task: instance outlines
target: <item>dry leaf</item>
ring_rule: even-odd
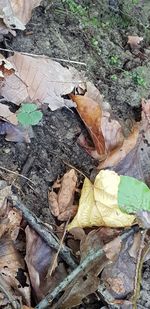
[[[53,110],[65,106],[65,99],[62,98],[62,96],[71,92],[78,82],[73,80],[72,76],[69,70],[65,68],[58,63],[52,60],[47,57],[35,57],[24,55],[20,53],[14,53],[14,56],[8,58],[9,62],[12,64],[15,69],[15,73],[10,76],[5,77],[5,81],[1,81],[1,95],[8,101],[10,101],[18,105],[23,102],[34,102],[38,104],[42,104],[44,103],[48,104],[52,111]]]
[[[55,257],[56,252],[45,243],[37,233],[28,226],[27,226],[25,231],[26,233],[26,256],[25,258],[27,265],[30,278],[34,291],[38,300],[40,300],[47,294],[49,290],[51,290],[57,286],[67,275],[67,272],[66,272],[63,264],[61,263],[60,262],[58,266],[51,276],[47,276],[47,274],[48,270],[53,262],[53,258]]]
[[[130,47],[134,49],[135,48],[139,48],[139,44],[140,44],[142,40],[143,42],[143,37],[135,36],[128,36],[128,42],[127,42],[130,46]]]
[[[74,196],[75,191],[77,182],[77,178],[76,173],[74,169],[72,169],[64,175],[61,182],[59,191],[57,195],[54,191],[50,192],[49,190],[48,194],[48,198],[51,212],[55,216],[61,221],[66,221],[71,217],[72,217],[76,214],[77,208],[76,206],[73,206]],[[54,186],[55,188],[55,183]]]
[[[131,226],[135,219],[135,216],[127,214],[121,211],[118,205],[118,188],[120,181],[120,176],[115,173],[108,170],[101,170],[95,179],[94,186],[89,179],[85,178],[81,193],[78,210],[76,215],[72,221],[68,226],[68,230],[74,227],[84,227],[101,226],[116,227],[120,227]]]
[[[2,103],[0,103],[0,117],[2,117],[11,123],[15,125],[19,124],[18,123],[18,121],[16,115],[17,114],[15,114],[10,111],[8,106]]]
[[[120,147],[123,143],[124,139],[122,128],[118,121],[110,117],[110,113],[107,111],[103,111],[102,116],[101,123],[101,127],[105,142],[106,149],[108,154],[113,150],[116,148]]]
[[[34,8],[40,5],[41,1],[42,0],[0,0],[0,17],[4,19],[3,20],[6,26],[11,29],[11,28],[14,29],[24,30],[25,28],[26,23],[30,20],[31,16],[31,13]]]
[[[10,236],[5,234],[1,237],[0,242],[0,263],[1,275],[9,286],[13,289],[14,293],[13,295],[20,296],[22,296],[22,300],[24,304],[30,306],[30,285],[28,276],[25,269],[25,265],[23,260],[19,254],[14,246]]]
[[[134,177],[140,180],[143,180],[149,187],[150,185],[150,133],[150,100],[145,101],[144,99],[142,102],[142,109],[143,107],[142,116],[142,120],[137,141],[133,149],[117,164],[112,167],[115,171],[121,175],[126,175]],[[107,161],[107,164],[109,164],[109,161]]]
[[[128,137],[124,139],[123,144],[118,146],[110,152],[104,162],[101,162],[99,166],[102,170],[103,169],[114,166],[119,162],[133,149],[136,144],[139,132],[140,125],[138,124],[140,123],[136,123],[132,129],[132,131]],[[107,127],[106,128],[107,130]],[[111,135],[111,132],[110,133]]]
[[[64,294],[59,300],[55,308],[60,308],[64,309],[71,308],[80,304],[81,304],[83,298],[93,293],[97,290],[99,283],[99,278],[98,276],[104,267],[112,261],[107,258],[104,251],[104,254],[90,263],[84,271],[84,272],[77,276],[73,282],[69,285]],[[80,247],[81,255],[81,262],[92,252],[93,256],[100,248],[103,248],[103,243],[101,239],[101,232],[99,228],[98,230],[94,230],[90,232],[87,236],[82,239]],[[120,240],[117,239],[116,244],[118,243],[118,247],[117,244],[114,248],[114,242],[109,243],[109,248],[113,253],[113,259],[116,253],[116,257],[118,256],[120,247]]]
[[[100,159],[104,159],[106,155],[105,141],[104,138],[101,128],[102,111],[100,105],[95,101],[85,96],[75,95],[71,94],[70,96],[73,101],[77,104],[77,110],[81,118],[85,124],[89,131],[98,154],[100,157]]]
[[[138,250],[136,250],[136,253],[134,257],[130,256],[129,252],[131,252],[132,248],[136,246],[135,243],[136,241],[137,243],[137,239],[134,235],[130,235],[126,241],[122,243],[121,251],[119,253],[117,260],[110,265],[107,265],[104,269],[102,273],[102,280],[107,288],[108,290],[114,298],[123,299],[129,295],[129,293],[132,293],[134,288],[134,284],[136,269],[136,263],[138,255]],[[112,252],[113,254],[113,249]]]

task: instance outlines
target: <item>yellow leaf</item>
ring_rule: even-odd
[[[105,170],[100,171],[95,180],[94,185],[86,178],[84,182],[81,194],[78,211],[75,217],[72,221],[68,226],[69,230],[75,227],[80,227],[84,228],[85,227],[97,226],[120,227],[131,226],[135,220],[135,216],[124,213],[120,210],[117,202],[118,190],[118,186],[120,182],[120,176],[116,173],[112,171]]]

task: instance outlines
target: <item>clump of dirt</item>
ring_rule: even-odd
[[[149,60],[150,56],[150,30],[149,26],[150,14],[150,8],[149,1],[137,0],[124,1],[120,0],[101,0],[97,1],[83,0],[58,0],[54,1],[45,0],[34,11],[31,19],[24,32],[18,31],[16,37],[6,36],[4,42],[6,48],[29,53],[42,54],[61,59],[61,63],[66,66],[72,65],[78,69],[84,71],[87,77],[92,80],[104,96],[105,100],[109,102],[115,115],[122,121],[127,128],[131,128],[133,120],[139,120],[141,97],[148,98],[150,78],[149,70],[150,66]],[[29,145],[21,143],[10,143],[1,138],[0,143],[0,165],[14,171],[19,172],[30,178],[33,184],[24,179],[5,171],[0,170],[3,179],[13,183],[14,189],[36,214],[45,222],[54,223],[49,211],[47,197],[48,187],[69,168],[66,164],[70,164],[89,177],[92,169],[98,164],[78,144],[77,140],[81,131],[87,133],[83,124],[75,111],[64,108],[53,112],[45,110],[42,123],[34,127],[34,137]],[[150,297],[146,287],[150,283],[149,268],[143,280],[140,304],[145,308],[149,308],[149,301]],[[127,44],[127,35],[137,35],[144,38],[140,48],[134,52]],[[147,304],[143,299],[147,299]],[[76,64],[70,61],[78,62]]]

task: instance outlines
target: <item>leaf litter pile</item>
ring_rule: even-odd
[[[1,90],[0,115],[0,135],[8,142],[30,145],[35,137],[36,125],[44,123],[45,112],[49,113],[63,108],[82,120],[83,132],[79,130],[77,142],[85,153],[85,158],[91,156],[98,164],[89,176],[83,171],[67,163],[64,175],[59,174],[47,191],[47,202],[51,220],[51,224],[46,223],[29,208],[28,195],[24,204],[22,188],[15,187],[13,178],[1,177],[0,186],[0,308],[65,308],[96,308],[97,304],[104,308],[138,308],[141,284],[143,263],[149,259],[150,240],[149,236],[150,222],[150,99],[141,97],[141,120],[134,123],[130,133],[126,134],[123,127],[113,114],[110,106],[96,88],[83,74],[69,65],[65,67],[45,56],[14,52],[8,57],[0,54],[0,86]],[[36,0],[28,1],[6,1],[0,0],[0,32],[2,36],[9,33],[16,35],[16,29],[23,30],[31,15],[32,9],[39,5],[41,1]],[[29,183],[30,189],[34,191],[34,183],[23,173],[11,170],[6,166],[0,166],[1,171],[18,177]],[[128,42],[132,49],[137,49],[143,38],[129,35]],[[33,159],[31,155],[30,165]]]

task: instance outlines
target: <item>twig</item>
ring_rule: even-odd
[[[144,257],[142,255],[144,247],[145,235],[146,237],[147,230],[143,230],[145,231],[142,231],[140,247],[139,250],[138,255],[136,268],[136,272],[134,286],[134,294],[132,298],[133,304],[133,309],[137,309],[137,301],[139,297],[140,292],[141,278],[141,274],[143,263],[143,261]]]
[[[21,308],[21,306],[9,291],[9,287],[8,285],[1,274],[0,275],[0,291],[5,294],[5,295],[10,303],[13,309],[17,309]]]
[[[82,62],[81,62],[70,60],[59,58],[51,57],[39,54],[28,53],[26,52],[19,51],[13,50],[2,48],[0,48],[0,50],[10,52],[14,53],[12,52],[14,52],[29,56],[36,57],[45,58],[54,60],[62,62],[65,62],[77,64],[85,66],[87,66],[86,63]]]
[[[33,184],[34,186],[34,182],[32,181],[27,177],[23,175],[8,169],[4,167],[0,166],[0,169],[6,171],[15,175],[23,178],[27,180]]]
[[[86,178],[88,178],[84,173],[69,163],[63,160],[62,161],[63,163],[68,166],[75,170],[80,174]]]
[[[69,218],[66,223],[65,226],[62,238],[61,239],[59,248],[55,256],[54,257],[53,263],[52,264],[47,273],[47,276],[45,277],[51,276],[56,266],[57,261],[61,248],[63,244],[63,243],[66,233],[67,226],[69,222],[70,218]]]
[[[76,278],[76,276],[84,272],[89,264],[91,264],[93,261],[102,256],[105,255],[105,250],[104,252],[105,247],[104,245],[103,249],[100,249],[95,252],[94,250],[91,250],[89,255],[86,256],[86,257],[79,266],[68,275],[52,292],[48,293],[46,297],[34,308],[37,309],[43,309],[49,307],[52,302],[59,294],[59,293],[63,292],[65,288],[67,288],[70,283]],[[124,240],[136,232],[137,232],[137,227],[134,228],[134,227],[124,233],[120,236],[121,240]]]
[[[42,237],[49,246],[57,251],[60,249],[60,255],[63,260],[72,268],[70,269],[75,269],[77,266],[77,264],[73,255],[71,251],[68,247],[63,244],[62,243],[61,249],[59,239],[55,236],[53,232],[47,229],[41,220],[26,207],[21,202],[16,199],[16,196],[14,196],[7,199],[10,200],[10,204],[13,200],[13,206],[21,211],[23,216],[31,227]]]

